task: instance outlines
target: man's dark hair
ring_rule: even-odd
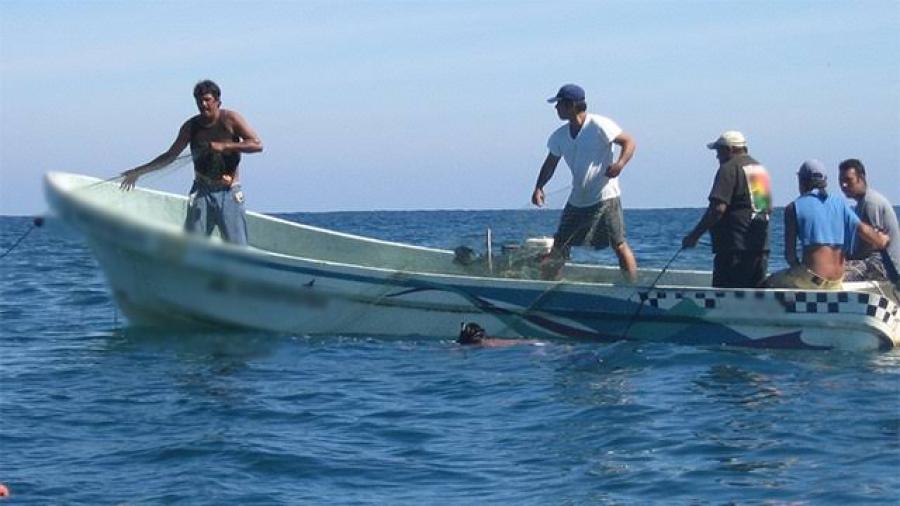
[[[583,112],[587,110],[587,105],[585,100],[578,101],[574,101],[569,99],[561,99],[559,100],[565,108],[572,107],[574,108],[576,113]]]
[[[193,92],[193,96],[197,99],[206,94],[211,94],[216,100],[220,100],[221,91],[218,85],[214,82],[210,80],[202,80],[195,85]]]
[[[472,323],[470,322],[461,329],[457,342],[459,344],[466,345],[479,344],[485,339],[485,331],[481,326],[476,323]]]
[[[828,196],[827,187],[827,179],[819,177],[808,177],[798,176],[802,187],[802,192],[805,193],[815,190],[819,190],[816,196],[822,201],[824,202]]]
[[[842,161],[839,165],[839,171],[842,172],[851,168],[855,169],[858,176],[865,181],[866,179],[866,173],[865,168],[863,164],[860,160],[856,159],[849,159]]]

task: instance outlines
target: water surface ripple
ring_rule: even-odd
[[[864,354],[746,350],[629,343],[606,344],[554,342],[544,347],[469,350],[445,341],[419,339],[385,340],[334,336],[316,337],[240,332],[139,331],[125,328],[109,297],[102,274],[79,238],[56,222],[35,232],[0,265],[0,480],[11,488],[15,504],[566,504],[752,504],[794,502],[813,504],[898,504],[900,492],[900,352]],[[467,244],[480,250],[484,227],[491,226],[499,242],[552,233],[557,211],[407,212],[300,214],[287,217],[350,232],[438,247]],[[686,227],[702,210],[626,211],[631,242],[641,264],[661,266],[669,259]],[[25,218],[1,218],[0,245],[4,249],[30,225]],[[679,258],[678,267],[707,268],[710,253],[702,247]],[[586,258],[611,263],[609,251],[578,253]]]

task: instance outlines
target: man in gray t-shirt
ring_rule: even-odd
[[[847,263],[846,280],[889,280],[894,284],[900,286],[900,232],[897,215],[887,199],[867,185],[865,168],[861,161],[854,159],[849,159],[840,163],[839,168],[840,186],[845,195],[857,201],[856,212],[862,221],[886,233],[891,240],[883,251],[876,251],[868,248],[866,244],[859,244],[850,254],[851,261]]]

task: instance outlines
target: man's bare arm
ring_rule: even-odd
[[[606,175],[611,178],[619,175],[626,165],[632,158],[636,148],[636,143],[633,137],[629,134],[625,132],[621,132],[612,142],[620,146],[620,152],[617,160],[607,168]]]
[[[890,237],[886,234],[865,223],[861,222],[857,228],[857,236],[877,250],[881,250],[885,249],[890,241]]]
[[[532,203],[537,206],[543,206],[545,196],[543,190],[544,185],[551,179],[556,169],[560,159],[560,157],[556,156],[549,152],[546,158],[542,165],[532,197]]]
[[[131,190],[140,176],[160,169],[172,163],[187,146],[190,142],[190,131],[189,120],[182,125],[174,141],[167,151],[166,151],[147,163],[121,173],[124,178],[120,186],[123,190]]]
[[[727,205],[723,202],[714,199],[709,205],[703,216],[691,232],[682,239],[682,248],[690,248],[695,247],[700,238],[708,230],[719,221],[727,209]]]
[[[262,142],[257,134],[249,124],[240,114],[235,111],[228,111],[227,113],[234,132],[240,139],[240,141],[218,141],[209,143],[210,150],[214,152],[230,152],[253,153],[264,151]]]

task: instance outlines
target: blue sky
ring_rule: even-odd
[[[639,149],[621,178],[625,208],[703,207],[716,166],[714,155],[703,146],[725,129],[741,129],[749,139],[751,153],[771,170],[777,206],[796,197],[795,171],[805,158],[821,158],[834,172],[840,159],[857,156],[869,167],[871,183],[897,205],[900,199],[900,1],[695,1],[575,2],[397,1],[277,2],[53,2],[0,0],[0,214],[33,214],[45,211],[41,175],[53,169],[107,177],[148,160],[168,147],[182,122],[196,112],[190,91],[197,80],[211,77],[223,88],[223,107],[239,110],[262,136],[266,152],[244,157],[242,175],[250,208],[270,212],[394,209],[526,209],[550,132],[560,125],[546,99],[565,81],[585,87],[590,111],[610,116],[636,137]],[[190,167],[141,181],[155,188],[184,193],[190,184]],[[569,171],[562,164],[548,191],[568,186]],[[549,202],[561,207],[566,192],[559,192]]]

